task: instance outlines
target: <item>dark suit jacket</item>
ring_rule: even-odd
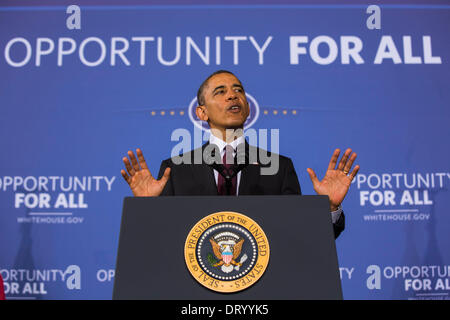
[[[183,159],[191,159],[190,164],[174,164],[180,162],[180,158],[177,157],[164,160],[161,165],[158,177],[159,180],[167,167],[171,167],[171,172],[170,177],[161,195],[166,196],[177,195],[181,196],[192,195],[218,195],[218,192],[212,167],[204,162],[201,164],[194,164],[195,157],[195,153],[201,154],[208,143],[200,148],[182,155]],[[279,155],[279,169],[277,173],[273,175],[260,175],[260,169],[265,166],[257,157],[257,164],[250,163],[242,169],[238,191],[238,195],[301,195],[301,190],[297,175],[292,162],[290,158]],[[333,224],[335,239],[345,229],[345,217],[343,212],[337,222]],[[250,146],[246,143],[246,155],[250,152],[257,152],[254,154],[259,155],[260,149]]]

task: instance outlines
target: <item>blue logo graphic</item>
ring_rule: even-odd
[[[254,125],[257,120],[259,116],[260,110],[258,103],[254,97],[247,93],[246,94],[247,100],[249,104],[249,108],[250,112],[248,117],[244,124],[244,130],[249,128]],[[207,122],[199,120],[195,114],[195,110],[198,104],[195,96],[190,103],[188,108],[188,112],[189,118],[194,125],[200,129],[205,130],[209,130],[209,126],[208,126]]]

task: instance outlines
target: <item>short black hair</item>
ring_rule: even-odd
[[[197,99],[198,105],[204,105],[205,103],[203,92],[209,80],[209,79],[218,74],[227,73],[232,75],[236,77],[237,78],[233,73],[227,70],[218,70],[209,75],[203,82],[199,88],[197,94]]]

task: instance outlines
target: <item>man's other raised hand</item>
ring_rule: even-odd
[[[159,196],[162,192],[170,176],[170,168],[166,168],[163,175],[160,180],[155,179],[148,168],[142,152],[139,148],[136,149],[137,159],[133,151],[128,151],[128,156],[122,159],[125,165],[127,171],[121,169],[121,174],[130,187],[134,195],[140,197],[148,197]]]

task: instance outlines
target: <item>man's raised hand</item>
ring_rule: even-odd
[[[306,169],[313,184],[314,189],[318,195],[329,195],[330,207],[331,211],[335,211],[340,205],[344,199],[349,189],[351,183],[360,168],[357,164],[351,172],[350,171],[357,156],[356,153],[352,153],[352,149],[347,149],[338,165],[337,163],[340,152],[340,150],[336,149],[332,156],[324,178],[320,182],[318,179],[314,171],[310,168]]]
[[[134,195],[134,196],[143,197],[159,196],[162,192],[170,176],[170,168],[166,168],[163,175],[160,180],[155,179],[150,172],[143,155],[142,151],[138,148],[136,149],[137,159],[132,151],[128,151],[128,157],[124,157],[123,159],[127,172],[122,169],[121,172],[122,176],[129,185]]]

